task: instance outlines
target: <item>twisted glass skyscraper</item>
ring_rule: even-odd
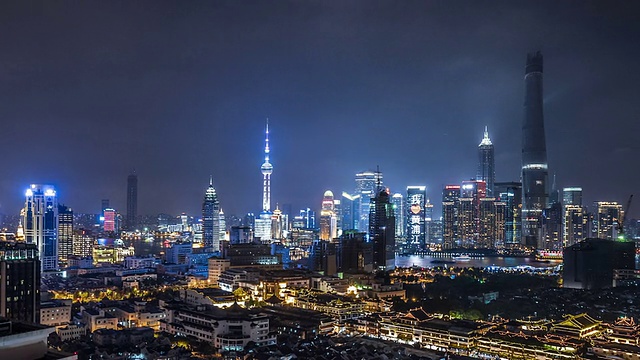
[[[522,194],[523,198],[522,205],[522,232],[524,245],[542,249],[541,222],[543,210],[548,206],[549,193],[548,188],[548,171],[543,112],[543,58],[540,52],[528,54],[525,72],[525,89],[524,118],[522,132]]]

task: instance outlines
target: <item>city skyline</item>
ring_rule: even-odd
[[[230,3],[225,6],[201,5],[176,16],[171,26],[179,34],[158,45],[131,26],[141,8],[134,9],[122,32],[114,32],[115,41],[101,34],[113,26],[109,20],[124,15],[109,4],[65,10],[83,31],[98,40],[94,46],[81,34],[77,40],[81,47],[63,48],[69,28],[46,14],[35,14],[41,24],[29,30],[29,23],[11,19],[1,23],[5,33],[22,33],[19,41],[9,40],[4,71],[8,81],[3,91],[3,131],[21,135],[50,124],[52,143],[40,142],[6,159],[5,166],[13,170],[0,183],[0,213],[16,215],[23,204],[23,191],[32,183],[54,184],[61,200],[79,213],[99,213],[101,199],[111,199],[111,206],[126,214],[126,176],[132,167],[139,176],[138,214],[181,213],[198,214],[208,174],[216,177],[216,188],[227,214],[259,213],[262,131],[265,118],[271,119],[272,162],[278,169],[272,181],[272,209],[277,203],[316,209],[325,190],[353,192],[353,174],[380,166],[391,192],[402,192],[407,185],[427,185],[427,195],[438,208],[442,185],[474,178],[477,165],[477,139],[488,125],[495,148],[497,182],[520,181],[520,126],[522,119],[522,66],[526,53],[540,49],[545,55],[545,120],[550,174],[557,174],[559,188],[577,186],[584,188],[585,205],[597,200],[625,202],[638,176],[631,165],[639,154],[633,138],[639,126],[635,121],[638,73],[632,65],[638,51],[616,36],[619,32],[638,33],[638,27],[627,14],[632,9],[606,8],[596,3],[577,9],[565,4],[554,7],[555,13],[547,17],[551,2],[541,6],[490,4],[485,8],[499,7],[498,18],[476,19],[464,5],[428,9],[417,2],[396,8],[384,2],[365,14],[352,5],[317,5],[317,13],[306,13],[312,24],[290,15],[296,10],[258,5],[271,20],[263,22],[251,16],[243,5]],[[232,14],[238,25],[222,22],[239,41],[234,45],[214,36],[201,35],[215,29],[197,11],[217,18]],[[22,43],[36,43],[47,25],[56,28],[43,51]],[[154,27],[166,4],[150,10],[140,26]],[[182,45],[179,30],[184,27],[207,29]],[[44,152],[61,162],[46,162],[33,167],[28,159]],[[387,141],[384,150],[364,140],[384,131]],[[231,53],[207,71],[219,45]],[[3,5],[5,14],[19,14],[31,10],[19,4]],[[499,15],[527,14],[523,22],[517,25]],[[434,48],[439,43],[461,40],[465,46]],[[408,18],[397,30],[390,27],[395,16]],[[6,151],[18,147],[16,135],[4,143]],[[353,38],[332,33],[326,23],[340,27],[340,33],[354,34]],[[241,47],[253,45],[267,40],[255,50],[244,52]],[[143,53],[156,49],[158,56],[149,58]],[[452,31],[458,26],[469,40]],[[561,37],[547,38],[551,32],[564,33]],[[278,20],[294,30],[281,30]],[[102,11],[106,20],[96,19],[97,11]],[[598,165],[584,166],[584,157]],[[132,35],[132,41],[123,41],[123,34]],[[264,63],[245,62],[263,57]],[[637,206],[629,216],[638,218]],[[603,175],[593,177],[594,167]],[[340,56],[322,56],[323,51]]]

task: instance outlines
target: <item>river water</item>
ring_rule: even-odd
[[[437,262],[442,261],[453,261],[453,258],[446,258],[414,255],[404,256],[396,255],[396,267],[410,267],[414,266],[421,267],[447,266],[460,267],[487,267],[491,266],[508,267],[524,266],[541,267],[550,267],[557,266],[563,262],[559,260],[551,260],[548,262],[538,262],[526,257],[491,257],[473,258],[467,261],[463,261],[443,264]]]
[[[561,261],[538,262],[534,261],[530,258],[518,257],[495,257],[473,258],[468,261],[442,264],[437,261],[454,261],[451,258],[413,255],[406,256],[396,255],[396,267],[410,267],[414,266],[423,267],[445,266],[462,267],[487,267],[492,266],[509,267],[513,267],[525,265],[536,267],[549,267],[556,266],[562,263]],[[162,242],[157,240],[152,242],[138,241],[131,242],[135,249],[136,255],[141,256],[158,255],[163,251]]]

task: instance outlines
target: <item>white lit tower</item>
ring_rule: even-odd
[[[263,175],[263,212],[270,212],[271,196],[271,190],[270,183],[273,167],[269,160],[269,155],[270,151],[269,146],[269,135],[268,118],[266,123],[265,140],[265,160],[261,167],[261,171]]]

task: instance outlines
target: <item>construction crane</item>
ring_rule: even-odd
[[[620,241],[626,241],[625,237],[624,226],[625,221],[631,205],[633,197],[633,193],[629,198],[627,202],[626,206],[623,210],[623,214],[621,219],[617,221],[617,227],[618,233],[617,240]]]

